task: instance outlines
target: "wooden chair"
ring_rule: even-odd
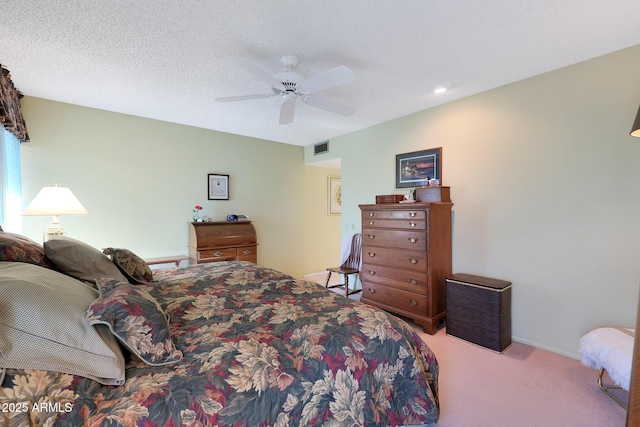
[[[333,288],[337,287],[344,288],[346,297],[349,297],[349,294],[354,294],[362,291],[360,289],[356,289],[355,286],[357,282],[357,275],[354,281],[354,288],[350,290],[349,287],[349,275],[354,274],[358,274],[360,270],[362,247],[362,237],[361,232],[353,235],[348,257],[346,259],[339,267],[331,268],[327,268],[328,274],[325,285],[326,288]],[[336,285],[329,286],[330,277],[332,273],[342,274],[344,277],[344,283]]]

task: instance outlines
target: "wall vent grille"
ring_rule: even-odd
[[[314,145],[314,155],[325,153],[329,151],[329,141],[324,141],[326,142],[319,143]]]

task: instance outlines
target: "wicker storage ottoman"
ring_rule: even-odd
[[[512,343],[511,330],[511,283],[507,281],[460,273],[447,278],[446,283],[447,304],[446,333],[497,352],[502,352]]]

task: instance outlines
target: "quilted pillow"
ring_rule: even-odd
[[[130,283],[149,283],[153,281],[152,271],[145,261],[132,252],[126,249],[110,248],[103,249],[103,253],[110,256],[113,262],[128,279]]]
[[[94,327],[86,321],[86,312],[90,305],[98,296],[97,291],[70,277],[50,269],[26,263],[0,262],[0,366],[4,368],[46,370],[66,373],[91,378],[103,384],[114,385],[123,384],[125,379],[124,358],[117,340],[105,326]]]
[[[75,278],[85,281],[93,283],[99,278],[109,277],[127,282],[128,280],[113,263],[107,256],[97,249],[81,241],[65,236],[59,236],[50,239],[44,243],[44,249],[46,256],[61,272]]]
[[[0,231],[0,261],[17,262],[30,263],[52,269],[52,265],[45,256],[43,246],[24,236],[16,234]]]
[[[91,325],[105,324],[121,343],[148,365],[155,366],[171,364],[181,360],[183,356],[181,351],[177,350],[170,336],[169,324],[162,309],[159,304],[154,298],[141,288],[128,283],[109,278],[95,280],[100,292],[100,297],[92,303],[87,312],[87,319]]]

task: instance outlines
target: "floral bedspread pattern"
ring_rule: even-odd
[[[0,394],[0,426],[196,426],[364,426],[421,425],[437,422],[439,411],[437,393],[438,365],[435,356],[414,331],[402,321],[380,310],[345,298],[314,283],[299,281],[273,270],[242,262],[226,262],[155,271],[153,283],[140,286],[155,298],[170,317],[171,334],[176,345],[184,354],[183,360],[173,365],[150,367],[132,356],[127,364],[125,385],[105,386],[85,378],[56,372],[7,370]]]

